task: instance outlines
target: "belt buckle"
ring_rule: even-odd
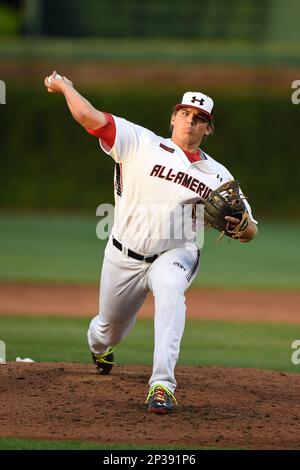
[[[122,251],[124,255],[128,257],[128,247],[127,247],[123,245],[122,246]]]

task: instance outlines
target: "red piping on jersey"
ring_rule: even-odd
[[[104,113],[107,119],[107,123],[102,127],[92,130],[86,129],[88,133],[97,137],[101,140],[102,145],[105,149],[106,151],[110,151],[114,144],[116,135],[116,127],[115,122],[112,115],[108,113]]]
[[[107,119],[107,123],[102,127],[92,130],[86,129],[88,133],[97,137],[101,140],[102,145],[106,151],[110,151],[114,144],[116,135],[116,127],[115,122],[112,115],[108,113],[104,113]],[[193,153],[185,151],[185,153],[190,162],[193,163],[201,160],[201,154],[199,149],[196,153]],[[159,144],[162,146],[164,144]]]

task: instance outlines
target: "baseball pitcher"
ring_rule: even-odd
[[[165,138],[125,119],[96,109],[74,89],[72,81],[53,72],[44,82],[48,92],[63,94],[72,115],[89,133],[98,138],[102,150],[114,159],[115,165],[115,208],[114,225],[106,247],[101,276],[99,314],[92,319],[88,332],[88,342],[94,362],[100,374],[108,374],[114,365],[114,352],[112,348],[128,335],[134,324],[138,313],[149,291],[153,293],[155,303],[154,322],[154,353],[152,374],[149,381],[149,393],[146,399],[147,411],[157,413],[169,413],[177,402],[175,396],[176,382],[174,371],[179,356],[180,344],[184,329],[186,309],[185,292],[193,281],[199,268],[201,250],[196,243],[196,235],[191,225],[188,230],[181,230],[187,219],[193,221],[196,207],[204,208],[204,223],[218,229],[221,233],[243,242],[248,242],[255,237],[257,230],[250,206],[230,172],[200,148],[201,143],[213,132],[213,99],[200,92],[186,92],[180,103],[176,104],[170,118],[172,138]]]

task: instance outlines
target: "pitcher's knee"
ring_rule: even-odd
[[[106,334],[106,340],[109,344],[109,346],[114,346],[121,342],[122,339],[126,336],[126,332],[122,331],[113,331],[113,330]]]
[[[153,286],[153,293],[155,300],[155,306],[159,305],[173,309],[179,308],[180,304],[184,309],[185,299],[184,288],[177,283],[167,282],[165,281],[161,283]]]
[[[170,276],[171,277],[167,277],[160,279],[156,279],[152,280],[152,290],[154,295],[158,294],[161,292],[168,293],[169,295],[176,294],[180,294],[184,295],[185,290],[187,283],[186,279],[178,278]]]
[[[100,349],[105,350],[109,346],[115,346],[127,335],[130,330],[131,324],[112,324],[101,321],[99,316],[93,319],[91,323],[90,327],[88,331],[88,342],[91,350],[99,351]]]
[[[104,329],[100,328],[95,331],[95,329],[92,333],[89,329],[88,335],[89,345],[94,349],[99,349],[99,346],[102,346],[106,348],[109,346],[114,346],[118,344],[122,339],[124,335],[122,332],[114,331],[113,327],[109,327]]]

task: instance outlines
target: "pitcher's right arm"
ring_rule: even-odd
[[[51,76],[51,84],[49,81],[49,77],[45,77],[44,84],[49,93],[60,93],[64,95],[68,106],[73,117],[77,122],[87,129],[94,130],[102,127],[107,124],[107,116],[102,112],[93,107],[91,103],[76,91],[72,83],[68,78],[64,77],[61,79],[56,79],[56,72],[54,71]]]

